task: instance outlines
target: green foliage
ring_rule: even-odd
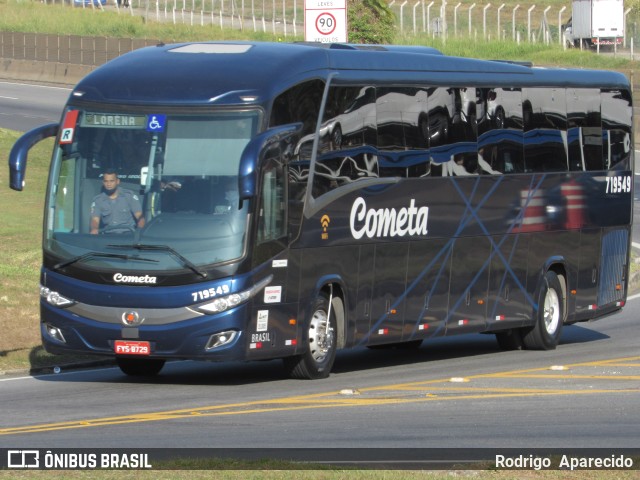
[[[631,8],[631,14],[633,17],[637,17],[640,13],[640,0],[625,0],[625,7],[627,8]]]
[[[148,21],[141,15],[131,15],[122,11],[119,15],[112,7],[104,10],[87,8],[73,8],[57,0],[55,4],[20,2],[13,0],[0,0],[0,31],[11,32],[40,33],[104,37],[137,38],[157,39],[167,43],[182,41],[232,40],[278,41],[302,40],[290,35],[283,39],[281,35],[261,31],[255,32],[251,29],[240,30],[228,28],[221,29],[218,23],[200,25],[198,20],[194,25],[190,25],[188,16],[184,20],[179,14],[177,23],[155,21],[155,10]]]
[[[0,169],[0,203],[7,208],[0,209],[0,242],[3,247],[0,253],[0,320],[0,328],[5,334],[0,337],[0,360],[8,352],[17,348],[27,348],[39,343],[38,320],[38,283],[41,260],[41,239],[44,195],[52,146],[52,141],[46,141],[36,146],[29,155],[25,190],[19,193],[9,189],[8,168]],[[18,137],[18,133],[0,129],[0,158],[7,159],[10,148]]]
[[[395,21],[395,16],[383,0],[348,0],[348,24],[349,26],[348,39],[350,43],[372,44],[391,44],[396,34]]]

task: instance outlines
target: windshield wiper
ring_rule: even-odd
[[[131,248],[144,251],[163,251],[169,253],[180,260],[182,264],[204,279],[209,275],[207,273],[197,268],[192,262],[168,245],[150,245],[137,243],[131,245],[111,244],[107,247],[126,249]]]
[[[66,261],[58,263],[52,267],[52,271],[57,271],[74,263],[90,258],[94,257],[115,258],[125,260],[133,260],[151,262],[158,263],[158,260],[150,259],[123,254],[108,253],[98,252],[91,252],[78,256]]]

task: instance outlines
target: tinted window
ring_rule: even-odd
[[[477,174],[480,170],[477,153],[476,93],[475,88],[434,88],[430,93],[428,102],[429,108],[429,129],[430,153],[432,160],[437,168],[434,173],[438,172],[444,176],[449,176]]]
[[[629,92],[617,90],[601,91],[601,105],[603,136],[603,152],[605,168],[628,169],[632,147],[631,142],[632,109],[631,98]]]
[[[309,172],[309,165],[311,157],[317,123],[325,84],[317,79],[294,86],[281,94],[274,100],[270,117],[270,127],[295,123],[302,123],[302,131],[293,152],[293,156],[288,163],[287,167],[288,187],[288,207],[289,221],[292,231],[296,230],[295,226],[300,224],[300,220],[302,216],[303,202],[306,195]]]
[[[270,118],[270,127],[293,123],[302,122],[303,126],[303,130],[302,135],[311,134],[315,132],[317,120],[324,88],[324,83],[318,80],[314,80],[293,87],[279,95],[274,101]]]
[[[567,116],[567,136],[569,159],[569,169],[573,171],[596,170],[602,170],[604,166],[602,150],[602,131],[600,107],[600,91],[596,89],[587,89],[569,88],[566,92]]]
[[[491,88],[493,89],[478,89],[477,111],[478,119],[478,154],[482,169],[481,173],[495,174],[500,173],[519,173],[524,171],[523,147],[522,112],[522,101],[520,89]]]
[[[556,88],[528,88],[523,90],[523,108],[525,155],[525,168],[527,172],[551,172],[566,171],[568,167],[567,155],[565,143],[567,126],[565,90]]]
[[[430,165],[427,149],[428,145],[427,135],[428,127],[427,89],[415,87],[386,87],[377,89],[377,126],[380,172],[381,176],[417,177],[429,175]]]
[[[379,172],[376,145],[376,93],[374,88],[369,86],[360,87],[331,87],[320,132],[318,154],[316,159],[312,193],[316,197],[335,188],[361,179],[379,176]]]

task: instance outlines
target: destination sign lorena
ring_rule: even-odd
[[[132,115],[118,114],[96,113],[87,112],[82,116],[81,126],[86,127],[119,128],[119,127],[140,128],[146,128],[146,115]]]

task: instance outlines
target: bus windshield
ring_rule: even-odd
[[[248,142],[257,133],[260,117],[259,110],[227,111],[187,115],[132,111],[102,111],[72,108],[66,110],[52,165],[45,221],[45,251],[58,259],[58,269],[75,262],[85,268],[131,270],[192,270],[199,273],[198,267],[226,262],[242,257],[244,252],[248,218],[248,205],[239,201],[238,173],[241,155]]]

